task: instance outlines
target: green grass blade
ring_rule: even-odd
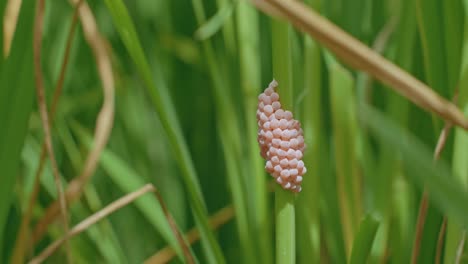
[[[443,23],[444,25],[442,2],[437,0],[416,0],[416,10],[418,21],[420,38],[421,38],[424,63],[424,70],[426,82],[441,95],[446,98],[451,98],[453,94],[453,87],[448,87],[448,81],[447,62],[445,54],[445,44],[443,38],[440,36],[444,36]],[[434,130],[437,135],[442,127],[442,123],[433,116]]]
[[[304,137],[306,140],[307,150],[304,156],[304,162],[309,165],[309,171],[303,181],[303,187],[304,191],[298,196],[297,207],[297,229],[304,231],[298,233],[298,256],[301,262],[320,263],[320,250],[321,246],[320,229],[320,210],[319,205],[321,192],[320,179],[323,175],[322,156],[321,150],[324,144],[325,139],[322,121],[322,88],[323,84],[321,75],[323,66],[321,60],[319,45],[309,37],[305,35],[304,40],[304,91],[305,95],[303,105],[303,121]]]
[[[235,1],[227,3],[220,8],[215,15],[208,20],[195,31],[194,36],[199,40],[205,40],[210,38],[222,28],[226,22],[232,15],[235,5]]]
[[[129,53],[137,67],[139,73],[145,84],[157,112],[169,139],[170,144],[180,167],[196,221],[200,231],[204,252],[209,263],[217,263],[224,262],[224,258],[220,248],[212,232],[209,228],[208,224],[206,207],[203,200],[196,172],[185,141],[172,103],[165,86],[161,82],[158,87],[153,80],[151,71],[148,63],[145,57],[133,24],[126,8],[122,0],[105,0],[106,4],[110,11],[115,25]]]
[[[332,57],[328,56],[326,61],[330,74],[330,96],[334,145],[334,150],[336,166],[337,185],[342,217],[343,230],[347,254],[349,256],[354,235],[356,233],[361,215],[361,197],[360,176],[358,170],[356,145],[357,135],[355,100],[354,88],[355,84],[352,75],[343,67],[336,62]]]
[[[463,9],[462,0],[453,0],[451,1],[442,1],[443,8],[444,30],[444,46],[446,51],[448,90],[452,92],[454,90],[459,78],[460,66],[462,56],[462,45],[464,29],[463,28]]]
[[[468,190],[468,163],[465,161],[468,156],[468,136],[467,132],[459,128],[455,128],[455,134],[453,154],[452,167],[455,178],[462,183],[463,189]],[[464,0],[463,7],[465,18],[464,24],[465,30],[463,37],[464,39],[463,55],[461,61],[461,68],[460,80],[458,85],[459,89],[459,106],[463,109],[465,116],[468,116],[468,35],[468,1]],[[463,228],[452,219],[448,218],[447,233],[445,243],[445,248],[444,263],[454,263],[455,261],[458,245],[463,235]]]
[[[379,222],[370,215],[367,215],[361,222],[358,233],[357,233],[353,243],[353,247],[351,253],[350,264],[355,264],[366,263],[371,251],[372,246],[379,224]]]
[[[271,224],[269,213],[269,205],[267,189],[267,178],[265,175],[264,162],[259,154],[259,149],[257,141],[257,121],[254,113],[257,107],[257,96],[261,87],[266,86],[261,84],[261,72],[259,30],[258,14],[254,7],[244,1],[239,1],[236,14],[238,42],[238,47],[240,58],[240,74],[245,116],[246,132],[245,136],[248,140],[248,158],[250,165],[250,177],[254,179],[248,186],[252,186],[248,191],[253,194],[251,203],[254,209],[253,222],[254,230],[258,230],[257,237],[260,256],[262,261],[269,263],[273,263]]]
[[[387,118],[372,107],[365,105],[361,105],[359,109],[359,118],[362,123],[369,128],[369,131],[379,139],[382,143],[391,145],[402,153],[402,157],[409,179],[414,183],[422,190],[426,186],[431,200],[441,211],[452,217],[459,223],[464,226],[468,225],[468,211],[464,209],[468,201],[468,193],[460,186],[459,181],[453,178],[449,169],[445,163],[441,162],[435,164],[432,160],[432,151],[423,145],[419,140]]]
[[[13,186],[17,177],[18,167],[21,155],[21,150],[27,133],[29,117],[32,109],[34,94],[34,86],[32,47],[32,32],[34,13],[34,5],[33,1],[27,0],[23,2],[20,12],[17,26],[9,56],[5,62],[0,73],[0,120],[2,120],[2,128],[0,131],[0,168],[2,168],[2,180],[0,186],[0,262],[3,262],[3,258],[6,254],[3,253],[4,230],[7,219],[12,197]]]

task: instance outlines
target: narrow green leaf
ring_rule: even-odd
[[[448,98],[452,95],[453,87],[448,87],[447,78],[446,58],[444,53],[445,47],[444,39],[440,36],[444,36],[443,23],[443,13],[442,2],[437,0],[416,0],[416,7],[420,36],[422,41],[424,58],[425,73],[425,77],[429,85],[435,89],[440,94],[447,98]]]
[[[418,20],[419,30],[422,46],[424,65],[425,80],[430,86],[445,98],[451,98],[455,87],[449,87],[448,79],[447,64],[445,53],[445,44],[442,36],[444,36],[443,23],[444,25],[443,14],[442,1],[434,0],[416,0],[416,11]],[[433,114],[434,131],[437,133],[442,129],[442,124]]]
[[[402,159],[407,170],[409,179],[417,185],[422,190],[426,185],[430,198],[438,208],[449,216],[454,218],[457,222],[463,226],[468,226],[468,211],[465,209],[468,202],[468,193],[460,186],[459,181],[453,178],[449,169],[445,163],[441,162],[434,164],[430,150],[426,147],[415,137],[408,132],[404,130],[386,117],[370,106],[362,104],[359,109],[359,118],[362,123],[369,128],[369,131],[385,144],[389,144],[402,153]]]
[[[351,253],[350,264],[356,264],[367,263],[367,259],[368,259],[379,224],[379,222],[370,215],[367,215],[361,222],[358,233],[355,238],[353,243],[353,247]]]
[[[458,128],[455,128],[455,135],[453,153],[452,167],[455,178],[461,182],[464,189],[468,190],[468,163],[465,161],[468,156],[468,133],[462,129]],[[464,20],[463,51],[461,62],[461,72],[458,86],[459,88],[459,104],[464,112],[465,116],[468,116],[468,37],[468,0],[463,1],[463,9],[465,16]],[[444,259],[444,263],[455,263],[456,255],[460,241],[464,235],[463,228],[452,219],[448,219]]]
[[[254,7],[249,3],[245,1],[240,1],[236,10],[236,15],[240,71],[241,85],[244,104],[245,123],[246,129],[244,134],[248,141],[247,147],[248,151],[248,161],[250,164],[250,173],[248,177],[253,180],[247,186],[246,190],[254,195],[250,202],[253,208],[253,229],[258,231],[254,234],[258,240],[259,255],[262,261],[269,263],[273,262],[272,246],[271,221],[267,189],[267,182],[268,178],[265,175],[264,162],[259,153],[259,149],[257,141],[257,120],[254,113],[257,107],[257,96],[261,87],[266,86],[261,84],[261,71],[259,31],[260,33],[258,14]]]
[[[345,243],[348,256],[351,249],[351,244],[358,227],[361,211],[361,193],[360,176],[358,171],[359,167],[357,161],[356,141],[358,137],[356,123],[357,119],[355,105],[354,80],[350,73],[330,56],[327,56],[327,64],[330,74],[330,96],[332,119],[335,161],[336,165],[337,185],[342,217],[343,231],[345,238]]]
[[[322,115],[322,93],[323,85],[321,74],[323,66],[321,60],[320,49],[317,43],[308,36],[304,36],[304,91],[305,95],[303,105],[303,119],[304,138],[306,139],[307,149],[304,155],[304,161],[308,166],[309,170],[303,181],[303,192],[298,196],[297,207],[297,230],[305,230],[298,233],[298,258],[303,262],[320,263],[320,250],[321,246],[320,229],[320,210],[319,205],[321,193],[320,179],[323,175],[323,156],[321,152],[326,139],[324,134],[321,113]]]
[[[34,2],[30,0],[25,0],[22,4],[14,37],[10,54],[4,64],[0,73],[0,120],[2,120],[2,128],[0,131],[0,166],[2,170],[0,189],[0,262],[3,262],[3,240],[4,230],[11,202],[13,186],[17,175],[19,162],[21,155],[21,150],[27,133],[29,116],[32,109],[32,105],[34,96],[32,44],[34,9]]]

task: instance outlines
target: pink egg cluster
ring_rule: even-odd
[[[278,93],[274,92],[278,85],[274,79],[260,96],[259,94],[258,101],[257,117],[258,123],[258,140],[261,151],[261,156],[267,160],[265,170],[275,178],[277,183],[281,185],[283,189],[290,190],[294,192],[301,192],[301,187],[302,177],[306,172],[306,168],[302,159],[305,148],[303,132],[300,126],[300,122],[294,119],[292,112],[283,110],[280,103]]]

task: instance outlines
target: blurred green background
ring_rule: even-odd
[[[295,197],[296,263],[411,263],[419,206],[424,188],[429,192],[430,201],[417,263],[453,263],[467,223],[468,143],[467,133],[457,127],[450,130],[440,161],[433,162],[432,155],[445,122],[441,118],[422,110],[368,75],[344,65],[312,38],[298,31],[285,21],[262,13],[246,0],[151,1],[147,0],[87,1],[93,12],[110,54],[115,82],[115,120],[111,135],[98,167],[79,201],[69,205],[70,227],[118,198],[150,182],[159,190],[182,233],[198,225],[203,240],[192,245],[198,263],[273,263],[275,259],[275,216],[272,178],[265,173],[256,140],[256,97],[274,77],[274,66],[289,72],[289,80],[279,84],[292,93],[292,110],[302,123],[308,148],[304,158],[308,171],[304,178],[303,191]],[[422,81],[448,100],[459,90],[458,105],[466,113],[468,109],[468,0],[407,0],[313,0],[306,3],[349,33]],[[10,55],[0,61],[0,217],[0,263],[8,263],[13,253],[20,223],[26,209],[39,161],[43,136],[35,95],[32,65],[32,27],[36,0],[23,0]],[[54,149],[64,185],[80,174],[91,144],[97,115],[103,100],[101,83],[92,51],[83,36],[82,27],[79,22],[73,38],[69,65],[52,129]],[[148,195],[118,211],[71,240],[69,245],[74,263],[141,263],[167,245],[176,246],[178,254],[172,263],[182,263],[183,256],[156,199]],[[67,1],[46,1],[42,55],[43,74],[49,106],[60,71],[74,10]],[[45,210],[57,197],[50,162],[41,178],[41,191],[34,207],[31,227],[40,220]],[[233,205],[235,217],[211,233],[201,224],[222,208]],[[28,260],[64,234],[61,225],[56,221],[28,255]],[[65,263],[65,251],[62,247],[46,263]],[[448,217],[447,232],[437,247],[438,237],[444,217]],[[7,0],[0,0],[0,14],[7,14]],[[460,259],[467,261],[462,243]],[[440,259],[435,258],[438,247],[442,253]],[[7,39],[1,35],[2,50]]]

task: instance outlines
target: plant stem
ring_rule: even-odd
[[[276,185],[275,196],[275,203],[276,225],[276,264],[282,264],[295,263],[295,215],[294,194],[290,192],[283,190],[280,185]]]
[[[258,230],[254,235],[258,236],[258,247],[262,261],[266,263],[272,263],[271,241],[272,237],[271,230],[271,221],[269,215],[269,203],[267,193],[267,177],[265,176],[264,163],[260,155],[257,140],[257,121],[256,117],[253,113],[257,107],[257,97],[259,89],[263,86],[261,82],[259,43],[259,27],[257,11],[248,3],[241,0],[238,4],[236,17],[238,38],[238,47],[240,58],[240,67],[241,85],[245,103],[245,115],[248,145],[248,150],[251,167],[249,177],[254,179],[248,192],[253,193],[253,202],[255,210],[254,219],[254,230]]]
[[[285,191],[277,184],[275,192],[276,235],[276,263],[281,264],[295,263],[295,218],[294,193]],[[272,34],[273,72],[274,78],[279,82],[279,93],[281,97],[281,103],[285,109],[292,109],[293,99],[292,79],[289,34],[290,28],[288,24],[274,20],[272,23]]]

